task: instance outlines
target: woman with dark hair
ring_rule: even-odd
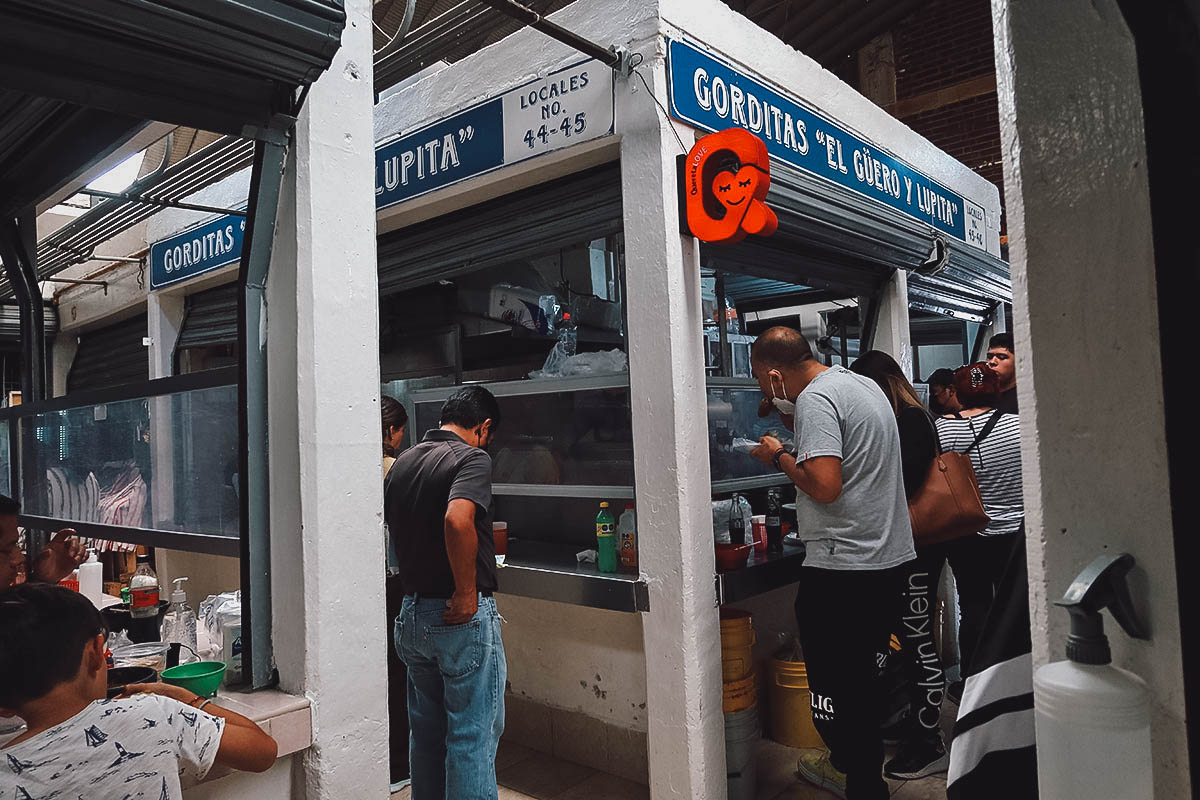
[[[959,413],[937,419],[937,430],[943,450],[969,454],[976,475],[981,499],[990,521],[986,529],[978,534],[950,542],[949,557],[957,585],[961,619],[959,633],[960,665],[969,666],[992,601],[1024,520],[1018,416],[996,408],[1000,390],[999,376],[985,363],[976,363],[959,368],[955,373],[955,392],[963,406]],[[952,698],[961,696],[961,681],[950,689]]]
[[[389,638],[387,643],[390,762],[390,780],[393,793],[407,784],[410,775],[409,760],[409,734],[407,700],[407,671],[404,662],[399,657],[392,641],[394,621],[400,612],[403,601],[403,591],[400,585],[397,566],[390,535],[385,535],[385,552],[387,560],[386,589],[387,623],[385,627]],[[381,425],[384,478],[391,468],[402,445],[408,422],[408,416],[404,406],[393,397],[381,396]]]
[[[408,423],[408,416],[403,404],[391,397],[385,395],[381,397],[382,444],[384,459],[384,475],[389,470],[403,441]]]
[[[900,613],[897,617],[898,631],[903,639],[899,655],[913,686],[909,717],[898,738],[900,743],[896,756],[884,766],[886,776],[899,779],[915,779],[947,770],[949,759],[940,727],[941,705],[945,692],[945,679],[933,632],[935,628],[937,589],[947,554],[944,544],[916,548],[916,560],[908,562]],[[891,356],[881,351],[873,350],[863,355],[850,366],[850,370],[871,379],[880,386],[896,414],[900,442],[903,478],[906,495],[910,499],[921,486],[937,451],[934,423],[902,369]]]

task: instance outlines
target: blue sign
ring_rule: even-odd
[[[376,202],[377,210],[503,165],[502,114],[502,98],[496,98],[384,145],[376,150]]]
[[[870,144],[799,102],[785,96],[685,42],[669,41],[669,96],[673,116],[711,132],[739,126],[763,138],[771,157],[873,199],[981,249],[987,249],[984,209],[922,174],[881,148]]]
[[[152,244],[149,253],[151,290],[159,289],[239,261],[241,256],[245,226],[245,217],[234,215],[223,215],[164,240]]]
[[[597,61],[591,60],[570,66],[377,147],[375,185],[377,211],[471,177],[583,141],[609,135],[613,132],[614,111],[612,70]]]

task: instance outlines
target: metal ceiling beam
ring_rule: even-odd
[[[35,205],[51,192],[62,186],[112,152],[146,125],[144,120],[89,109],[53,100],[0,90],[0,211],[6,214]]]
[[[909,15],[921,4],[924,0],[895,0],[881,12],[874,8],[874,4],[865,5],[856,12],[843,18],[806,45],[808,54],[822,63],[849,53],[864,45],[877,35],[890,29],[893,25]]]
[[[78,254],[89,252],[98,245],[157,213],[161,206],[121,199],[109,199],[89,210],[43,239],[37,246],[38,279],[49,277],[80,262]],[[178,201],[250,165],[253,158],[253,142],[231,137],[224,137],[166,168],[156,182],[138,187],[138,194],[153,201]],[[0,280],[0,297],[10,296],[13,288],[7,280]]]
[[[133,136],[127,139],[105,156],[101,157],[91,166],[78,173],[39,202],[36,210],[39,215],[68,199],[89,183],[123,162],[130,157],[148,148],[174,130],[175,126],[166,123],[150,122]]]
[[[797,10],[786,23],[782,24],[776,33],[782,40],[792,45],[802,52],[807,53],[803,48],[803,44],[812,36],[813,31],[819,31],[845,12],[848,4],[843,0],[811,0],[801,8]]]
[[[394,85],[426,68],[438,59],[470,32],[488,30],[501,21],[502,15],[492,9],[479,5],[471,0],[465,0],[446,12],[418,27],[410,33],[398,48],[376,61],[374,74],[375,90],[379,92]]]

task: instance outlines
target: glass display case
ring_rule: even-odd
[[[23,501],[25,514],[79,523],[176,532],[237,539],[241,535],[237,491],[238,453],[238,394],[236,386],[218,386],[143,397],[42,412],[17,419],[18,436],[37,440],[33,459],[27,463],[32,472]]]
[[[633,497],[633,449],[628,376],[624,375],[517,381],[487,384],[501,406],[502,422],[492,445],[494,494],[501,495],[621,499]],[[437,427],[441,405],[459,386],[414,391],[412,395],[418,432]]]
[[[711,377],[706,382],[710,462],[713,491],[715,495],[788,484],[789,479],[776,470],[750,457],[743,446],[739,448],[735,443],[751,441],[756,442],[764,435],[771,435],[784,441],[790,440],[792,435],[773,411],[766,419],[757,415],[763,393],[754,379]]]

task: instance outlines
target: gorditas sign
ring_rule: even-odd
[[[732,128],[705,136],[697,142],[682,161],[681,178],[683,231],[705,242],[727,244],[739,242],[749,234],[768,236],[774,233],[778,226],[777,215],[764,203],[770,183],[770,167],[767,147],[761,138],[743,129]]]

